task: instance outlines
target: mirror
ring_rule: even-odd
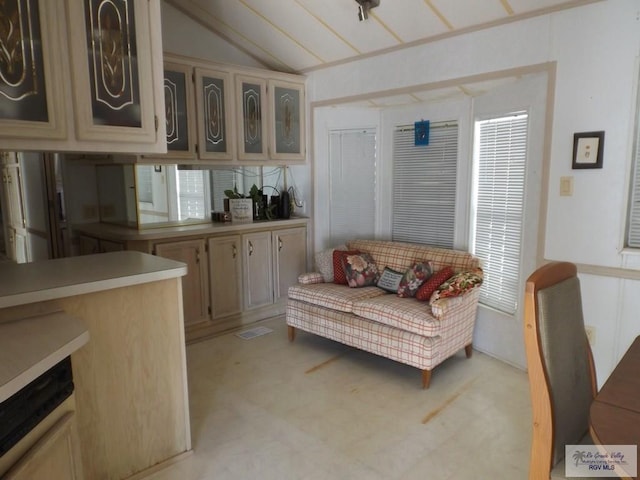
[[[276,186],[280,183],[283,170],[282,166],[266,167],[253,167],[219,168],[209,166],[189,165],[156,165],[136,164],[135,171],[137,194],[138,228],[153,228],[166,225],[205,223],[211,222],[211,213],[215,211],[224,211],[225,190],[237,190],[239,194],[247,195],[254,184],[265,190],[265,194],[271,195],[271,191],[277,191]]]
[[[97,189],[99,208],[99,217],[101,222],[121,225],[131,227],[136,227],[138,222],[137,217],[134,165],[97,165]]]

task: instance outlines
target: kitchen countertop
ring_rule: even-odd
[[[187,271],[186,265],[180,262],[134,251],[121,251],[100,254],[72,257],[21,264],[3,264],[0,268],[0,308],[10,307],[105,290],[183,276]]]

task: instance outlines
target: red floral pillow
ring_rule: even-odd
[[[433,292],[437,290],[439,286],[455,274],[453,267],[447,266],[435,273],[421,285],[415,296],[419,301],[426,301],[430,299]]]
[[[448,279],[435,290],[430,298],[430,303],[442,298],[449,298],[462,295],[471,289],[482,284],[483,280],[483,272],[481,268],[478,268],[473,270],[461,272],[454,275]]]
[[[412,264],[405,272],[400,282],[397,293],[398,296],[403,298],[414,297],[420,287],[432,274],[433,270],[431,262],[427,261],[420,261]]]
[[[371,255],[366,253],[351,255],[344,256],[343,262],[343,266],[345,274],[349,287],[353,288],[357,288],[376,284],[379,277],[378,269]]]
[[[334,283],[347,285],[348,284],[346,275],[343,266],[343,258],[349,255],[356,255],[360,253],[358,250],[349,251],[335,250],[334,249],[333,254]]]

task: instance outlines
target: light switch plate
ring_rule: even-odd
[[[573,194],[573,176],[562,176],[564,177],[560,177],[560,196],[572,196]]]

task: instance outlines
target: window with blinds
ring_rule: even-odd
[[[640,81],[638,87],[638,96],[636,117],[634,154],[633,155],[633,170],[630,202],[628,215],[627,238],[626,246],[634,248],[640,248]]]
[[[393,183],[392,236],[393,240],[420,243],[452,249],[454,241],[458,152],[458,126],[455,121],[431,125],[429,136],[429,146],[415,146],[414,127],[398,128],[394,131],[393,148]]]
[[[528,128],[528,115],[524,112],[518,112],[507,116],[475,122],[474,155],[475,159],[474,186],[474,205],[475,213],[472,244],[473,253],[483,260],[484,281],[480,299],[481,303],[511,315],[516,312],[520,289],[519,279],[520,275],[521,242],[524,207],[525,172]]]
[[[178,179],[177,186],[177,191],[179,211],[179,220],[196,219],[205,219],[208,215],[208,191],[205,176],[208,172],[199,170],[177,170]]]
[[[375,232],[376,190],[376,132],[372,129],[359,129],[357,130],[332,130],[329,134],[329,140],[330,218],[330,245],[338,245],[352,238],[373,238]]]
[[[136,165],[136,178],[138,201],[140,202],[153,203],[153,177],[154,167],[151,165]]]

